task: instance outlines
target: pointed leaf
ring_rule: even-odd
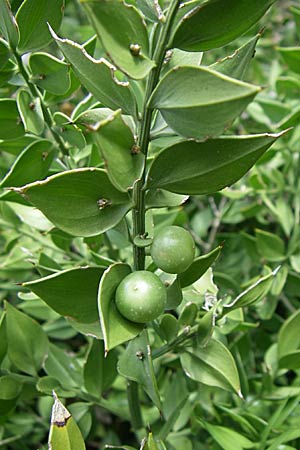
[[[300,311],[298,310],[291,316],[285,321],[279,332],[278,339],[278,355],[280,367],[291,368],[300,368],[300,336],[299,332],[300,322]]]
[[[8,0],[0,0],[0,34],[2,34],[9,43],[14,50],[17,46],[19,39],[19,33],[17,24],[15,19],[11,11],[10,4]]]
[[[63,172],[45,179],[45,180],[29,184],[15,190],[21,194],[44,213],[47,218],[56,226],[66,232],[76,236],[93,236],[102,233],[115,226],[123,217],[131,207],[129,199],[127,195],[116,190],[110,182],[105,171],[100,169],[87,168]]]
[[[286,257],[285,245],[283,240],[277,235],[260,229],[255,229],[256,240],[256,244],[258,252],[260,253],[262,257],[269,261],[275,262],[284,260]]]
[[[121,315],[116,308],[114,300],[115,292],[122,279],[131,273],[130,267],[126,264],[117,263],[110,266],[104,273],[99,286],[98,297],[98,307],[102,331],[104,337],[105,349],[106,353],[113,348],[122,343],[134,338],[138,334],[142,331],[143,325],[131,322]]]
[[[218,257],[223,247],[220,245],[210,252],[204,255],[202,255],[196,258],[188,269],[184,272],[178,275],[179,281],[182,288],[183,288],[192,284],[204,275],[204,274]]]
[[[36,376],[42,365],[47,354],[49,345],[46,333],[45,333],[40,325],[30,317],[19,311],[8,303],[6,303],[6,325],[8,345],[8,356],[11,362],[20,370],[33,376]]]
[[[180,142],[165,149],[155,158],[149,172],[147,186],[147,188],[159,187],[176,193],[185,194],[210,194],[218,191],[238,181],[254,164],[263,154],[283,133],[269,134],[238,136],[223,136],[217,139],[211,139],[202,143],[190,141]]]
[[[44,128],[44,119],[41,104],[40,98],[32,98],[28,91],[22,90],[18,91],[17,100],[18,109],[24,125],[27,132],[39,135],[43,132]]]
[[[61,39],[52,31],[53,36],[60,49],[72,67],[76,75],[84,86],[88,89],[93,96],[105,106],[114,110],[122,107],[124,114],[136,115],[136,107],[133,93],[128,82],[122,82],[118,81],[114,74],[116,69],[113,65],[103,58],[96,60],[90,56],[82,46],[68,39]]]
[[[29,65],[34,83],[39,87],[53,94],[57,95],[61,95],[67,92],[70,87],[71,82],[69,72],[69,66],[64,62],[47,53],[35,53],[30,55],[29,61]]]
[[[147,190],[145,198],[146,209],[158,208],[171,207],[179,206],[186,202],[190,198],[186,195],[181,195],[172,193],[162,189],[158,188],[159,189],[153,189]]]
[[[146,332],[144,331],[137,337],[131,341],[129,343],[124,353],[120,356],[118,364],[118,372],[123,376],[140,384],[145,390],[158,409],[161,409],[161,403],[154,371],[150,346]]]
[[[0,140],[13,140],[22,137],[25,133],[23,124],[20,117],[16,103],[15,99],[0,99],[0,119],[1,123],[0,136]]]
[[[300,47],[279,47],[277,49],[285,62],[291,70],[299,74],[300,72]]]
[[[19,396],[22,390],[22,385],[19,381],[15,379],[10,375],[5,375],[0,377],[0,413],[2,417],[12,410],[15,406],[17,402]]]
[[[122,118],[120,109],[110,116],[104,121],[100,122],[98,129],[93,134],[94,139],[97,144],[104,161],[108,176],[114,186],[121,191],[126,191],[133,186],[134,182],[141,177],[144,164],[144,156],[135,144],[135,140],[131,131]]]
[[[276,0],[253,0],[250,2],[247,0],[208,0],[188,12],[179,23],[173,38],[172,46],[188,51],[204,51],[223,46],[229,43],[244,33],[254,25],[265,13]]]
[[[246,107],[260,90],[260,88],[234,79],[207,68],[192,66],[182,66],[170,70],[160,82],[150,98],[150,107],[159,109],[166,122],[178,133],[188,138],[203,139],[221,134],[225,128],[229,127],[231,123]]]
[[[198,348],[189,349],[181,354],[181,363],[184,370],[189,377],[198,382],[211,386],[215,386],[241,395],[239,377],[235,362],[232,355],[222,342],[212,339],[211,339],[205,348]]]
[[[39,50],[51,42],[52,38],[47,25],[47,21],[51,25],[53,29],[57,31],[59,28],[62,20],[64,9],[65,0],[51,0],[51,3],[47,0],[25,0],[22,3],[17,13],[16,18],[19,27],[20,39],[18,46],[18,51],[22,53]]]
[[[204,424],[205,428],[210,434],[216,442],[220,445],[222,449],[227,450],[232,450],[233,448],[236,450],[241,450],[255,447],[256,443],[251,442],[248,438],[233,430],[222,426],[212,425],[206,422]]]
[[[55,395],[54,406],[53,404],[51,419],[51,424],[48,443],[49,449],[54,450],[85,450],[86,448],[80,431],[70,412],[69,412]]]
[[[81,0],[89,18],[104,48],[109,55],[115,65],[125,72],[129,77],[139,79],[145,77],[154,66],[154,62],[149,59],[149,43],[147,29],[137,9],[133,6],[127,4],[121,0],[111,0],[108,2],[102,0],[98,1],[92,0]]]
[[[81,323],[90,323],[94,322],[98,319],[97,302],[97,296],[98,286],[104,269],[99,267],[84,267],[80,268],[68,269],[48,276],[40,279],[24,283],[23,286],[28,288],[43,300],[54,310],[61,315],[69,317]]]
[[[209,66],[210,69],[217,71],[226,75],[240,80],[244,80],[247,73],[252,60],[255,54],[255,48],[258,40],[262,35],[259,33],[239,48],[231,55],[224,58]]]

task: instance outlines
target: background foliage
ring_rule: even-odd
[[[0,208],[0,295],[2,315],[0,325],[0,447],[4,449],[46,449],[54,390],[64,402],[78,425],[88,448],[132,448],[180,450],[298,449],[300,444],[299,418],[300,414],[300,349],[299,326],[300,266],[299,229],[300,193],[299,175],[300,11],[296,1],[277,1],[256,27],[224,47],[205,52],[202,63],[225,73],[232,59],[222,60],[245,44],[248,52],[256,50],[253,58],[248,59],[248,71],[236,77],[264,87],[226,134],[252,134],[293,129],[280,138],[248,174],[232,186],[216,194],[185,196],[186,190],[177,183],[173,196],[147,198],[148,205],[170,206],[153,210],[153,217],[147,216],[147,230],[173,224],[188,227],[196,241],[198,254],[208,253],[216,248],[209,267],[222,247],[218,260],[192,288],[184,289],[184,301],[177,310],[177,315],[166,314],[149,333],[155,365],[146,358],[139,374],[130,359],[138,347],[147,349],[148,337],[143,333],[126,347],[116,347],[118,336],[106,336],[105,349],[101,336],[95,306],[90,300],[97,291],[99,277],[112,262],[132,260],[132,245],[128,231],[132,224],[120,219],[131,207],[125,190],[141,171],[139,154],[125,176],[105,152],[113,134],[115,153],[122,159],[122,144],[134,146],[130,120],[126,122],[118,109],[109,121],[106,108],[100,108],[96,99],[106,94],[112,103],[106,106],[116,109],[107,89],[100,93],[94,80],[111,76],[111,69],[103,63],[88,84],[78,68],[61,60],[60,50],[79,64],[82,53],[55,35],[56,43],[34,9],[23,18],[22,7],[16,15],[23,39],[18,48],[26,57],[11,56],[4,41],[0,39],[0,165],[1,185]],[[229,304],[262,275],[267,278],[258,286],[260,301],[243,309],[238,308],[218,320],[213,339],[194,353],[158,352],[194,324],[195,316],[221,299]],[[28,200],[40,201],[35,186],[20,187],[67,169],[101,167],[105,159],[113,168],[109,178],[100,170],[82,169],[79,180],[83,187],[83,198],[63,206],[49,205],[56,227],[37,209],[29,205]],[[61,27],[61,14],[53,1],[46,15],[55,32],[80,44],[97,59],[105,54],[95,37],[85,11],[78,2],[69,0],[66,4]],[[106,189],[112,197],[114,211],[107,216],[104,207],[101,223],[103,233],[99,235],[99,223],[91,221],[84,225],[64,220],[60,212],[78,210],[94,216],[86,200],[100,183],[103,189],[95,198],[107,198]],[[138,381],[143,388],[140,393],[143,418],[150,431],[147,444],[139,444],[146,433],[133,431],[124,377]],[[138,67],[130,61],[123,62],[118,42],[111,43],[108,38],[124,72],[137,78],[150,71],[152,66],[147,54]],[[164,145],[177,142],[159,118],[152,132],[151,155],[156,155]],[[117,83],[116,105],[128,114],[136,114],[131,92]],[[172,183],[161,177],[169,166],[163,161],[152,170],[152,187],[170,187]],[[61,282],[53,293],[50,286],[33,281],[64,270]],[[203,367],[208,365],[219,382],[219,389],[203,378]],[[57,290],[73,301],[71,320],[68,305],[58,305]],[[203,326],[203,341],[210,337],[213,309]],[[148,16],[151,2],[138,1],[134,3]],[[14,41],[14,29],[2,25],[1,33]],[[119,280],[120,272],[127,274],[126,266],[115,266],[112,276]],[[139,81],[132,81],[135,97],[142,101]],[[238,378],[228,362],[228,348],[238,369]],[[65,189],[64,176],[59,176],[53,190]],[[12,0],[11,7],[15,15],[22,1]],[[12,186],[27,194],[27,199],[6,188]],[[156,93],[151,100],[156,107],[163,97]],[[160,397],[152,377],[145,374],[155,371]],[[36,98],[36,87],[44,94],[32,104],[31,97]],[[239,301],[250,305],[251,299],[246,293]],[[217,357],[206,361],[207,349]],[[114,347],[104,359],[106,345]],[[172,89],[171,79],[161,90]],[[115,73],[119,81],[124,80],[120,71]],[[229,369],[223,373],[223,357]],[[271,286],[272,277],[279,265],[279,270]],[[41,66],[48,76],[40,77]],[[174,120],[173,127],[185,127]],[[191,284],[181,277],[182,286]],[[185,377],[181,364],[191,376]],[[111,183],[119,185],[112,193]],[[99,124],[101,133],[93,133]],[[41,300],[47,291],[47,303]],[[162,424],[159,409],[166,420]],[[6,5],[2,0],[0,14]]]

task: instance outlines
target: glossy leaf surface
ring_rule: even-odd
[[[167,124],[178,133],[188,138],[202,139],[219,135],[224,129],[229,127],[232,122],[246,107],[260,90],[260,88],[234,79],[207,68],[192,66],[182,66],[170,70],[160,82],[150,98],[150,107],[159,109]]]
[[[81,268],[68,269],[48,276],[40,279],[22,284],[31,290],[49,305],[54,310],[60,314],[74,319],[79,322],[84,323],[91,323],[96,321],[98,317],[97,304],[97,295],[98,287],[102,274],[104,270],[99,267],[85,267]]]
[[[255,163],[282,133],[276,134],[266,134],[247,136],[224,136],[217,139],[212,139],[202,143],[190,141],[181,142],[165,149],[155,158],[149,172],[147,186],[149,188],[159,187],[176,193],[185,194],[208,194],[216,192],[232,184],[241,178]]]
[[[207,254],[197,257],[186,271],[178,275],[179,281],[182,288],[183,288],[192,284],[200,278],[208,269],[218,257],[223,246],[219,246]]]
[[[98,292],[98,307],[102,331],[103,332],[105,347],[105,352],[107,352],[118,345],[133,338],[142,331],[143,325],[131,322],[121,315],[116,308],[114,299],[116,290],[121,281],[128,275],[131,273],[130,267],[126,264],[117,263],[110,266],[104,273],[101,279]]]
[[[66,232],[78,236],[91,236],[99,234],[115,226],[122,218],[130,208],[129,197],[115,189],[108,179],[106,172],[100,169],[76,169],[51,176],[43,181],[33,183],[15,189],[45,214],[52,223]]]
[[[135,7],[127,4],[121,0],[100,1],[86,0],[81,0],[91,22],[103,46],[115,65],[125,72],[129,77],[139,79],[145,77],[154,66],[154,62],[149,59],[149,46],[147,30],[141,16]],[[112,32],[114,37],[112,38]]]
[[[196,6],[183,17],[178,26],[173,37],[172,46],[188,51],[204,51],[223,46],[229,43],[244,33],[256,23],[276,0],[254,0],[250,2],[247,0],[209,0],[201,4]]]

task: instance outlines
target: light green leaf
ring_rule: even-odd
[[[221,342],[211,338],[204,349],[199,347],[188,349],[181,354],[181,363],[186,375],[194,380],[209,386],[213,386],[230,391],[234,392],[241,396],[240,384],[239,377],[235,362],[232,355],[226,347]]]
[[[100,169],[87,168],[66,171],[37,182],[26,185],[21,188],[15,188],[15,191],[21,194],[44,213],[47,218],[56,226],[66,232],[76,236],[93,236],[102,233],[115,226],[123,217],[131,207],[130,201],[128,195],[117,191],[110,182],[105,171]]]
[[[177,66],[200,66],[202,60],[203,54],[203,52],[187,52],[176,48],[171,51],[171,55],[169,60],[166,65],[166,70],[169,70]]]
[[[17,104],[19,112],[26,130],[28,132],[39,135],[43,132],[45,124],[41,104],[40,98],[32,98],[30,94],[25,90],[21,89],[18,93],[17,98]]]
[[[209,66],[210,69],[220,72],[227,76],[241,80],[244,80],[247,74],[250,65],[253,59],[255,53],[255,49],[257,42],[262,35],[259,33],[239,48],[231,55],[224,58]]]
[[[244,291],[235,298],[230,304],[224,305],[223,313],[226,314],[235,309],[243,307],[248,306],[262,299],[267,293],[271,287],[274,278],[278,272],[280,268],[280,266],[265,276],[258,279],[255,283],[251,285]]]
[[[25,133],[23,124],[19,115],[16,102],[14,99],[0,99],[0,119],[1,123],[0,138],[2,140],[13,140],[22,137]]]
[[[8,0],[0,0],[0,34],[2,34],[9,43],[12,48],[14,49],[17,47],[19,39],[19,33],[17,24],[15,19],[11,11],[10,4]]]
[[[255,230],[256,240],[256,246],[258,251],[262,257],[269,261],[275,262],[282,261],[286,258],[286,254],[284,241],[280,237],[275,234],[263,230],[257,229]]]
[[[71,353],[67,353],[64,349],[60,348],[56,345],[50,343],[49,351],[48,355],[45,361],[44,366],[45,371],[49,376],[54,378],[59,381],[62,387],[66,389],[78,389],[78,386],[82,386],[83,382],[82,371],[82,367],[78,360],[76,355]]]
[[[299,332],[300,322],[300,310],[298,310],[285,321],[279,332],[278,339],[278,353],[279,363],[280,367],[295,369],[300,367],[300,336]]]
[[[142,331],[143,325],[131,322],[121,315],[116,308],[114,300],[116,290],[121,281],[128,275],[131,273],[130,267],[126,264],[117,263],[110,266],[104,273],[101,279],[98,292],[98,307],[102,332],[104,337],[105,349],[106,353],[113,348],[122,343],[134,338],[138,334]]]
[[[53,36],[60,49],[72,67],[76,75],[84,86],[91,92],[93,96],[105,106],[114,110],[122,107],[124,114],[136,115],[136,106],[133,93],[128,82],[119,82],[115,76],[116,68],[103,58],[96,60],[90,56],[82,46],[68,39],[61,39],[52,31]]]
[[[70,118],[66,115],[60,112],[56,112],[53,116],[54,121],[56,126],[55,127],[56,132],[58,133],[67,144],[67,145],[72,146],[76,148],[83,149],[86,145],[86,141],[81,129],[78,128],[77,125],[73,124]]]
[[[69,66],[64,62],[47,53],[35,53],[30,55],[29,61],[29,65],[34,83],[39,87],[55,95],[61,95],[67,92],[70,87],[71,82],[69,72]]]
[[[204,51],[223,46],[229,43],[244,33],[254,25],[265,13],[276,0],[253,0],[250,2],[247,0],[208,0],[193,9],[186,14],[179,23],[173,37],[172,46],[188,51]]]
[[[220,245],[210,252],[204,255],[202,255],[196,258],[188,269],[184,272],[178,275],[179,281],[182,288],[191,285],[204,275],[204,274],[218,257],[223,247]]]
[[[160,3],[158,1],[152,0],[137,0],[136,2],[137,6],[144,15],[150,20],[154,22],[158,21],[163,20],[164,16],[163,15],[163,11],[161,10]]]
[[[256,443],[251,442],[249,439],[237,432],[229,428],[215,425],[211,425],[207,422],[203,422],[205,428],[213,438],[221,447],[222,449],[227,450],[232,450],[233,448],[236,450],[241,450],[255,447]]]
[[[44,332],[42,328],[36,321],[19,311],[8,303],[6,303],[6,325],[8,345],[8,356],[11,362],[20,370],[31,375],[36,376],[42,365],[48,352],[48,347],[49,345],[46,333]]]
[[[121,115],[121,110],[118,110],[106,119],[107,120],[100,122],[98,129],[93,133],[93,137],[97,145],[105,164],[109,179],[114,186],[121,191],[126,191],[133,186],[136,180],[141,177],[144,164],[144,156],[136,145],[134,137],[130,129],[124,121]]]
[[[273,438],[271,445],[265,450],[277,450],[282,448],[281,444],[297,439],[300,437],[300,431],[298,427],[296,428],[291,428],[288,430],[284,432],[280,433],[280,435],[274,439]]]
[[[18,187],[31,182],[37,179],[40,179],[46,176],[53,160],[55,156],[55,150],[51,141],[45,140],[41,140],[34,142],[27,147],[26,147],[16,160],[0,184],[1,187],[5,187],[14,186]]]
[[[10,51],[8,45],[4,40],[0,38],[0,71],[2,72],[5,67],[6,66],[10,56]]]
[[[176,193],[185,194],[210,194],[218,191],[238,181],[254,164],[263,154],[283,133],[271,134],[265,134],[238,136],[225,136],[215,139],[211,139],[201,143],[192,141],[188,141],[180,142],[169,147],[162,151],[154,160],[148,175],[147,188],[162,188]]]
[[[56,32],[59,28],[62,20],[65,4],[64,0],[51,0],[51,3],[47,0],[25,0],[22,3],[17,13],[16,18],[19,28],[20,36],[20,40],[18,44],[18,52],[23,53],[39,50],[51,42],[52,38],[47,25],[48,22]]]
[[[22,389],[22,384],[10,375],[5,375],[0,377],[0,413],[2,417],[7,413],[13,408],[15,407],[17,401]]]
[[[29,289],[37,295],[49,305],[54,310],[61,315],[69,317],[81,323],[90,323],[94,322],[98,319],[97,302],[97,296],[98,286],[104,269],[100,267],[82,267],[69,269],[50,275],[40,279],[24,283],[23,286]]]
[[[151,189],[147,191],[145,197],[146,209],[159,208],[180,206],[187,201],[189,197],[186,195],[181,195],[172,193],[162,189],[158,188],[159,189]]]
[[[285,62],[291,70],[299,74],[300,72],[300,47],[278,47],[277,49],[280,54]]]
[[[96,398],[100,398],[103,392],[110,387],[117,375],[117,354],[114,350],[110,351],[105,358],[104,344],[103,341],[93,339],[87,357],[84,367],[84,381],[85,387],[89,394],[93,395]]]
[[[144,78],[151,70],[154,66],[154,62],[149,59],[149,43],[147,29],[138,11],[134,6],[126,4],[123,0],[111,0],[108,2],[102,0],[98,1],[92,0],[81,0],[82,3],[93,26],[104,48],[109,55],[115,65],[130,77],[137,79]]]
[[[162,79],[154,91],[149,102],[149,107],[159,109],[166,122],[178,133],[188,138],[203,139],[221,134],[246,107],[260,90],[260,88],[234,79],[207,68],[192,66],[182,66],[170,70]]]
[[[144,331],[136,338],[130,341],[124,353],[120,356],[118,364],[118,373],[128,379],[135,381],[143,387],[157,408],[161,410],[161,403],[153,366],[151,350],[146,331]]]
[[[55,395],[54,406],[53,404],[51,419],[51,425],[49,435],[48,445],[51,450],[85,450],[86,448],[80,431],[76,423],[70,413]]]

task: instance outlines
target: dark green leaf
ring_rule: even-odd
[[[157,408],[161,410],[161,403],[153,366],[150,346],[146,331],[144,331],[137,337],[129,342],[127,348],[119,359],[118,366],[118,372],[123,376],[140,384],[145,390]]]
[[[13,15],[12,14],[8,0],[0,0],[0,31],[1,33],[9,43],[12,48],[14,49],[17,47],[19,39],[19,33],[18,29],[17,24]]]
[[[122,218],[131,207],[129,197],[124,193],[117,191],[110,182],[105,171],[100,169],[88,168],[84,169],[76,169],[58,174],[41,181],[29,184],[15,190],[21,194],[44,213],[57,227],[70,234],[80,236],[92,236],[102,233],[115,226]]]
[[[115,72],[116,68],[103,58],[95,60],[85,51],[84,47],[74,42],[67,39],[60,39],[52,30],[53,36],[62,52],[73,68],[76,75],[84,86],[91,92],[93,96],[105,106],[114,110],[122,107],[124,114],[136,115],[136,106],[133,93],[128,82],[119,82],[115,76]]]
[[[16,101],[12,99],[0,99],[0,116],[1,126],[0,135],[0,139],[5,140],[13,140],[22,137],[25,133],[23,125],[17,109]]]
[[[9,59],[10,53],[10,51],[6,42],[0,38],[0,71],[2,72],[4,67],[6,66]]]
[[[208,254],[202,255],[196,258],[188,269],[184,272],[178,275],[179,281],[182,288],[183,288],[192,284],[204,275],[204,274],[213,263],[218,257],[223,247],[220,245],[210,252]]]
[[[159,187],[176,193],[187,194],[208,194],[216,192],[232,184],[241,178],[253,165],[257,160],[283,133],[276,134],[267,134],[243,136],[224,136],[217,139],[211,139],[202,143],[190,141],[186,141],[178,143],[167,148],[158,155],[154,160],[149,172],[147,186],[149,188],[155,188]]]
[[[133,6],[127,4],[121,0],[100,1],[90,0],[81,0],[89,18],[103,46],[116,66],[123,70],[129,77],[138,79],[144,78],[154,66],[154,62],[149,59],[149,46],[147,29],[137,9]],[[112,40],[112,33],[114,37]]]
[[[235,362],[232,355],[222,342],[212,339],[208,343],[204,349],[199,347],[191,349],[188,349],[181,354],[181,363],[184,370],[187,375],[194,380],[207,385],[217,387],[234,392],[241,396],[239,377]]]
[[[18,187],[36,180],[44,178],[47,174],[54,157],[55,157],[55,150],[52,143],[46,140],[41,140],[34,142],[24,149],[12,166],[9,171],[0,184],[1,187],[9,187],[14,186]]]
[[[172,207],[179,206],[186,202],[189,196],[185,195],[181,195],[172,193],[162,189],[158,188],[159,189],[151,189],[146,192],[145,200],[147,209],[157,208]]]
[[[188,138],[202,139],[219,135],[224,129],[229,127],[233,120],[240,114],[259,92],[261,88],[234,79],[204,67],[188,66],[181,66],[170,70],[160,82],[150,98],[149,107],[159,109],[166,122],[178,133]]]
[[[16,404],[18,398],[22,389],[22,384],[9,375],[5,375],[0,377],[0,413],[2,417],[12,409]]]
[[[279,47],[278,50],[285,62],[291,70],[299,74],[300,72],[300,47]]]
[[[97,267],[85,267],[65,270],[34,281],[24,283],[23,285],[31,290],[43,300],[54,310],[60,314],[74,319],[81,323],[90,323],[94,322],[98,319],[97,302],[97,298],[98,286],[104,269]]]
[[[220,445],[222,449],[227,450],[232,450],[233,448],[236,450],[241,450],[255,447],[256,444],[252,442],[247,438],[236,431],[226,427],[222,426],[212,425],[206,422],[203,422],[205,428],[210,434],[216,442]]]
[[[278,339],[278,355],[280,367],[289,368],[300,368],[300,336],[299,332],[300,322],[300,312],[298,309],[294,314],[287,319],[281,328],[279,332]]]
[[[64,0],[51,0],[51,3],[47,0],[25,0],[22,3],[17,13],[16,18],[19,27],[20,39],[18,46],[18,51],[22,53],[39,50],[51,42],[52,38],[47,25],[47,21],[56,32],[59,28],[62,20],[64,9]]]
[[[17,98],[17,103],[20,115],[22,119],[26,131],[35,134],[39,135],[43,132],[45,124],[44,123],[43,110],[42,112],[41,102],[40,98],[32,98],[28,91],[23,90],[19,90]]]
[[[2,313],[0,319],[0,367],[1,365],[3,360],[6,355],[7,351],[7,343],[6,326],[6,322],[5,313]]]
[[[133,186],[134,182],[141,177],[144,164],[144,156],[136,145],[134,137],[130,129],[124,121],[121,115],[121,110],[118,110],[106,119],[108,120],[100,122],[98,129],[92,134],[104,161],[108,176],[114,186],[121,191],[126,191]]]
[[[67,352],[63,349],[53,344],[50,344],[49,351],[46,359],[44,365],[45,372],[50,376],[58,380],[61,385],[62,386],[67,389],[77,389],[78,387],[83,385],[82,369],[81,365],[77,359],[76,355]]]
[[[186,14],[180,22],[175,32],[171,46],[179,48],[188,51],[204,51],[223,46],[229,43],[245,32],[258,22],[275,0],[253,0],[250,2],[247,0],[209,0],[197,6]]]
[[[8,303],[6,303],[6,309],[7,313],[6,318],[6,323],[8,346],[8,355],[11,362],[20,370],[31,375],[36,376],[42,365],[48,352],[48,347],[49,345],[46,333],[44,332],[42,328],[36,321],[19,311]]]
[[[131,273],[130,267],[126,264],[117,263],[110,266],[104,273],[99,286],[98,297],[98,306],[102,331],[103,333],[106,353],[113,348],[122,343],[134,338],[138,334],[142,331],[143,325],[131,322],[123,317],[116,308],[114,300],[115,292],[122,279]]]
[[[260,253],[262,257],[269,261],[276,262],[284,260],[286,257],[285,245],[283,240],[277,235],[260,229],[255,229],[256,240],[256,244],[258,252]]]
[[[57,95],[61,95],[67,92],[70,87],[71,79],[70,81],[69,68],[67,64],[51,55],[46,53],[35,53],[30,55],[29,61],[29,65],[32,75],[32,79],[37,86],[53,94]]]

